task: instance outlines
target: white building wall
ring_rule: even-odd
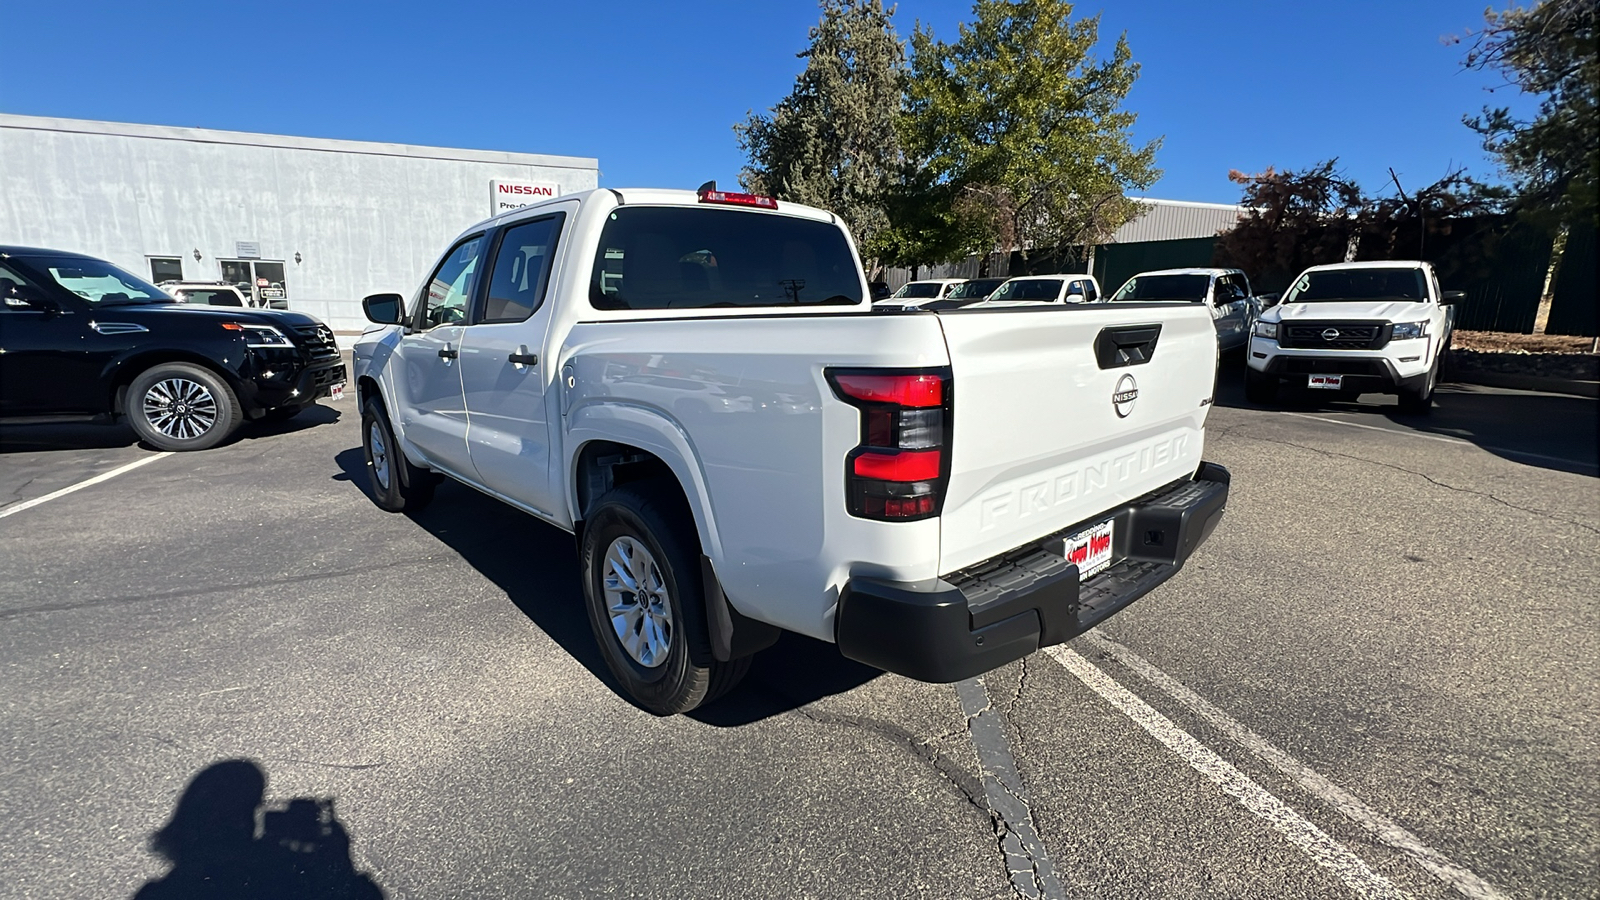
[[[290,307],[304,309],[340,330],[361,328],[360,297],[385,290],[410,296],[451,237],[492,213],[490,181],[500,179],[555,184],[563,194],[597,188],[598,164],[596,159],[346,141],[7,115],[0,115],[0,243],[47,247],[103,257],[148,279],[148,256],[173,256],[182,259],[185,280],[219,280],[221,259],[239,258],[237,242],[257,242],[262,260],[283,261]]]

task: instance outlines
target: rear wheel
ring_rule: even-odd
[[[395,438],[383,405],[375,399],[370,399],[362,406],[363,450],[374,501],[382,509],[392,512],[413,512],[424,508],[432,499],[436,482],[433,473],[409,463]]]
[[[680,497],[663,484],[644,483],[617,488],[603,497],[590,514],[584,530],[581,561],[589,621],[603,657],[626,694],[642,707],[660,716],[688,712],[730,690],[749,671],[750,657],[721,663],[713,658],[704,613],[704,592],[695,526]]]
[[[1266,405],[1273,403],[1277,398],[1279,383],[1277,377],[1247,367],[1245,379],[1245,389],[1246,397],[1249,402]]]
[[[231,388],[219,375],[201,366],[185,363],[167,363],[155,366],[136,377],[127,390],[124,412],[133,428],[144,441],[162,450],[171,451],[203,450],[216,445],[236,430],[242,419],[241,407]]]

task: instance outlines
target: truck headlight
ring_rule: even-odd
[[[1427,322],[1398,323],[1394,325],[1391,336],[1391,340],[1417,339],[1425,337]]]
[[[1276,340],[1278,335],[1278,323],[1266,322],[1259,321],[1255,323],[1254,330],[1255,335],[1266,338]]]
[[[293,348],[293,343],[278,329],[270,325],[231,322],[222,324],[224,329],[239,332],[245,338],[247,346],[253,348]]]

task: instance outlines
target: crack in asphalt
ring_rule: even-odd
[[[217,585],[151,594],[112,597],[69,603],[44,604],[0,611],[0,621],[32,614],[78,610],[102,606],[185,598],[230,591],[289,585],[387,570],[397,570],[435,564],[446,557],[426,557],[421,559],[410,559],[349,568],[335,571],[309,573],[262,581]]]
[[[925,762],[957,791],[968,804],[989,815],[988,805],[981,799],[982,788],[973,778],[933,746],[953,736],[958,732],[950,732],[943,736],[923,740],[901,726],[869,717],[829,713],[798,706],[790,711],[818,725],[853,728],[888,738],[891,744],[910,751],[911,755]],[[758,685],[762,691],[789,702],[794,702],[780,692],[765,685]]]
[[[1380,460],[1309,446],[1295,442],[1255,435],[1250,435],[1251,439],[1287,446],[1330,457],[1343,458],[1375,465],[1418,477],[1438,487],[1455,492],[1481,497],[1509,508],[1551,521],[1564,523],[1600,536],[1599,528],[1543,510],[1521,506],[1489,493],[1442,482],[1425,473]]]
[[[37,480],[37,475],[28,479],[9,493],[13,494],[13,499],[8,500],[0,504],[0,509],[23,501],[21,493]]]
[[[1006,722],[979,677],[958,683],[957,690],[968,724],[973,747],[978,758],[989,813],[995,829],[996,841],[1015,895],[1031,900],[1057,900],[1064,897],[1064,889],[1055,873],[1032,815],[1015,761],[1008,746]]]

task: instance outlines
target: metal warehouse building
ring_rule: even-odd
[[[86,253],[109,260],[151,280],[225,281],[249,285],[261,299],[287,298],[290,306],[318,316],[338,330],[360,330],[360,297],[383,290],[410,294],[451,237],[476,221],[535,198],[596,188],[599,176],[597,159],[522,153],[454,149],[0,114],[0,242]]]

